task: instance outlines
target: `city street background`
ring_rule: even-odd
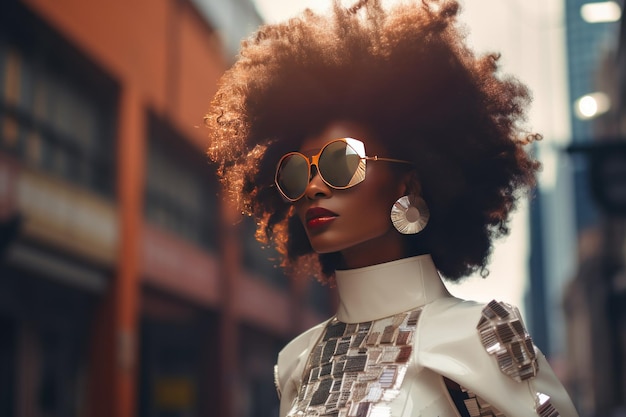
[[[79,0],[0,0],[0,417],[276,417],[278,401],[272,379],[277,352],[294,336],[331,315],[337,300],[333,290],[314,281],[291,281],[276,265],[276,253],[254,241],[254,220],[241,217],[222,201],[214,167],[206,159],[207,133],[201,123],[220,76],[234,63],[241,40],[251,35],[259,25],[289,19],[308,7],[323,13],[331,2],[319,0],[116,0],[97,2]],[[512,234],[496,243],[487,278],[473,277],[448,289],[457,296],[481,301],[502,300],[519,306],[536,345],[544,352],[571,395],[582,417],[626,416],[626,100],[625,33],[622,1],[548,0],[464,0],[461,20],[468,30],[468,43],[480,53],[500,51],[502,74],[515,76],[529,86],[534,97],[526,127],[544,136],[529,149],[543,163],[537,187],[520,206],[511,220]],[[383,0],[385,6],[409,0]]]

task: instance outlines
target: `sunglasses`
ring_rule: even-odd
[[[412,164],[408,161],[374,156],[366,156],[364,142],[351,138],[339,138],[331,141],[323,146],[319,152],[310,158],[299,152],[291,152],[284,155],[278,163],[275,176],[275,183],[282,196],[290,202],[294,202],[302,198],[311,178],[311,166],[316,166],[318,174],[324,183],[334,189],[346,189],[361,183],[365,178],[367,160],[392,162]]]

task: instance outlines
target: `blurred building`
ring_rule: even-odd
[[[206,136],[201,120],[221,74],[231,64],[238,41],[262,22],[249,0],[151,0],[94,2],[75,0],[3,0],[0,4],[0,415],[8,417],[74,417],[273,416],[278,403],[271,375],[277,352],[292,336],[328,315],[328,295],[322,287],[287,280],[271,259],[276,257],[253,240],[254,223],[236,214],[220,200],[214,169],[205,158]]]
[[[617,26],[616,22],[590,23],[583,18],[582,8],[590,0],[564,0],[562,20],[553,24],[552,30],[560,30],[564,27],[564,43],[566,54],[568,97],[570,105],[568,109],[570,137],[547,143],[539,143],[537,149],[540,159],[552,177],[548,186],[540,182],[530,206],[531,230],[530,291],[527,304],[534,340],[553,362],[561,377],[565,377],[564,363],[568,352],[565,317],[563,310],[563,294],[576,269],[579,246],[578,236],[592,229],[598,220],[597,211],[592,200],[588,180],[589,169],[584,158],[572,159],[561,146],[568,143],[577,144],[591,141],[592,123],[588,120],[580,119],[576,114],[577,99],[594,91],[593,82],[595,69],[607,49],[612,47]]]
[[[564,151],[561,157],[566,160],[573,186],[573,198],[565,203],[574,208],[575,232],[575,264],[566,288],[564,300],[558,300],[557,306],[565,310],[567,335],[567,381],[569,390],[581,416],[626,416],[626,269],[626,114],[624,105],[626,96],[626,68],[624,64],[624,27],[621,19],[622,2],[592,2],[580,0],[567,0],[565,4],[572,137],[568,155]],[[552,244],[569,244],[555,239]]]

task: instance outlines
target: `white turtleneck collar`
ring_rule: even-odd
[[[336,281],[339,294],[340,302],[336,317],[340,321],[348,323],[355,323],[369,321],[386,317],[422,306],[438,298],[450,295],[443,284],[430,255],[423,255],[356,269],[336,271]]]

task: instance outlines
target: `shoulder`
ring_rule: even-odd
[[[474,360],[483,360],[488,361],[505,375],[516,382],[520,382],[535,376],[538,369],[536,352],[531,337],[525,327],[521,314],[515,306],[494,300],[486,304],[451,298],[433,302],[424,311],[424,319],[420,328],[420,340],[419,349],[424,352],[446,352],[452,355],[465,355]]]
[[[454,381],[470,392],[494,406],[507,416],[536,416],[555,408],[562,417],[573,417],[577,415],[566,392],[542,354],[534,345],[517,308],[505,303],[494,301],[485,304],[453,298],[446,298],[435,301],[424,308],[418,329],[416,360],[420,365]]]
[[[482,346],[481,351],[486,351],[487,345],[495,343],[491,338],[504,337],[503,343],[524,340],[530,341],[530,337],[524,325],[522,317],[518,309],[513,305],[493,300],[488,303],[482,303],[464,300],[452,297],[435,300],[424,308],[420,322],[419,333],[429,335],[420,341],[420,349],[427,350],[435,348],[439,349],[441,344],[473,343]]]
[[[444,297],[436,300],[426,305],[422,311],[417,330],[419,336],[417,349],[424,352],[434,351],[441,352],[442,345],[449,346],[468,343],[467,342],[476,339],[477,334],[476,327],[482,315],[485,304],[473,301],[464,300],[452,297]]]

